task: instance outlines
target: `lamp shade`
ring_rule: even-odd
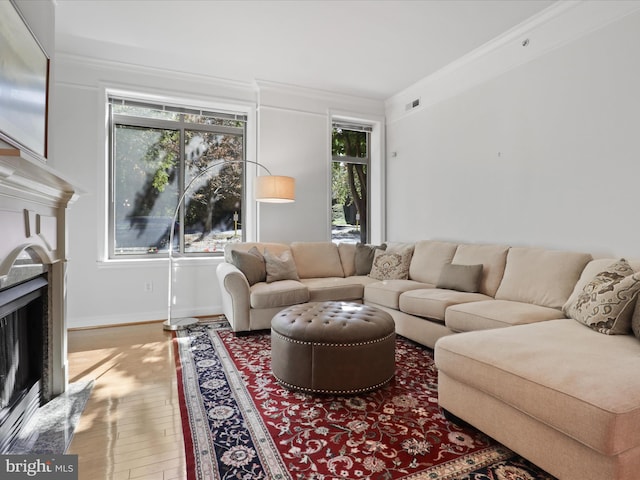
[[[288,176],[264,175],[256,178],[255,191],[255,199],[260,202],[279,203],[287,203],[295,201],[295,179]]]

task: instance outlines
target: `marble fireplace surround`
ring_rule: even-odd
[[[43,162],[26,152],[0,141],[0,286],[7,282],[9,275],[16,272],[16,261],[26,253],[35,254],[43,265],[48,277],[48,345],[44,367],[45,373],[42,388],[43,400],[47,401],[65,391],[67,386],[67,333],[66,310],[66,221],[67,209],[78,197],[78,189]]]

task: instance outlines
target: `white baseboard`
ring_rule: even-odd
[[[138,312],[116,315],[95,316],[85,317],[71,317],[67,319],[67,329],[113,326],[135,323],[141,323],[153,321],[165,321],[167,317],[167,309],[159,310]],[[200,317],[220,315],[222,311],[222,305],[211,306],[198,308],[179,308],[173,309],[172,317]]]

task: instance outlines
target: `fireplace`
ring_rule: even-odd
[[[46,272],[14,285],[10,285],[0,291],[0,452],[7,452],[18,437],[21,430],[42,403],[44,395],[42,387],[46,368],[48,350],[44,339],[48,338],[47,306],[48,284]]]
[[[13,437],[17,436],[30,415],[40,406],[66,390],[67,383],[66,302],[66,214],[68,206],[77,198],[76,188],[43,162],[0,141],[0,261],[0,453],[5,452]]]

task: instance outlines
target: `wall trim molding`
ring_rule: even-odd
[[[258,108],[269,107],[282,110],[290,110],[300,113],[311,113],[326,116],[328,108],[336,106],[350,110],[361,111],[363,115],[378,114],[384,114],[384,102],[380,100],[317,89],[264,80],[256,79],[255,86],[258,93]]]
[[[90,67],[121,71],[129,73],[134,72],[144,74],[150,74],[156,76],[165,76],[169,75],[175,79],[179,79],[209,83],[214,82],[215,84],[229,86],[227,87],[255,90],[255,85],[250,82],[244,82],[225,78],[174,70],[135,64],[68,53],[62,52],[56,52],[56,61],[59,63],[67,63],[80,65],[84,67]]]
[[[81,317],[69,317],[68,322],[69,330],[77,330],[90,328],[120,326],[140,323],[161,322],[166,319],[167,313],[166,308],[159,310],[152,310],[132,313],[89,316]],[[213,305],[208,307],[192,308],[188,309],[184,308],[173,308],[174,315],[182,317],[204,317],[221,315],[222,309],[222,305]],[[159,323],[158,328],[163,328]]]
[[[294,113],[299,114],[312,116],[327,117],[326,111],[324,112],[311,111],[303,109],[287,107],[272,105],[261,105],[257,107],[257,112],[270,110],[274,111],[278,111]]]
[[[322,99],[331,102],[338,102],[342,103],[346,101],[353,101],[354,99],[369,103],[379,103],[382,101],[377,99],[356,95],[352,95],[307,87],[260,79],[256,79],[255,84],[257,89],[265,91],[278,91],[286,93],[289,95],[295,95],[307,98],[311,98]]]
[[[392,123],[438,103],[453,97],[522,65],[636,12],[640,11],[640,2],[613,0],[606,2],[596,2],[584,0],[567,0],[557,2],[525,21],[434,73],[387,99],[385,103],[387,123]],[[419,99],[419,106],[410,109],[406,106]]]

